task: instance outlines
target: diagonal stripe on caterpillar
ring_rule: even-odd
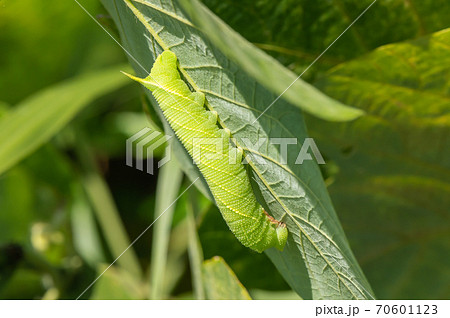
[[[152,92],[169,124],[202,173],[209,187],[219,209],[229,228],[242,244],[258,252],[273,247],[283,250],[287,240],[288,231],[284,223],[278,221],[266,213],[256,200],[246,171],[242,162],[242,153],[230,143],[230,134],[217,126],[217,116],[204,108],[205,95],[200,92],[192,92],[181,78],[177,68],[177,57],[173,52],[166,50],[156,60],[148,77],[141,79],[128,74],[126,75],[142,84]],[[212,144],[204,140],[216,140]]]

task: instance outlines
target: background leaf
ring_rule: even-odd
[[[89,203],[85,193],[80,185],[77,184],[73,186],[74,197],[76,198],[71,207],[70,215],[71,219],[72,231],[74,238],[74,247],[78,253],[87,263],[93,267],[100,263],[106,263],[106,257],[103,252],[101,238],[96,228],[95,214]]]
[[[203,273],[205,285],[205,288],[208,299],[213,300],[250,300],[251,298],[244,286],[239,281],[235,274],[221,257],[215,257],[209,260],[208,260],[203,263]]]
[[[255,300],[301,300],[301,298],[295,292],[291,290],[287,291],[277,291],[257,290],[252,290],[250,291],[251,297]]]
[[[83,75],[46,89],[22,102],[11,112],[0,118],[0,159],[0,174],[22,159],[47,141],[63,127],[82,109],[90,104],[94,99],[122,86],[127,83],[118,70],[126,68],[122,66]]]
[[[96,284],[90,299],[97,300],[129,300],[144,299],[145,294],[143,286],[139,282],[134,279],[134,277],[124,270],[113,267],[106,271]],[[105,270],[108,265],[104,265],[99,268],[98,275],[99,275]]]
[[[333,69],[318,84],[331,95],[344,101],[351,102],[367,111],[368,115],[352,123],[340,125],[316,122],[311,118],[313,136],[317,138],[328,156],[335,160],[340,170],[330,188],[330,192],[339,210],[353,246],[375,289],[384,298],[445,298],[449,297],[450,233],[449,221],[450,191],[450,98],[449,90],[450,84],[450,28],[413,41],[384,46],[366,56]],[[358,217],[349,211],[358,211]],[[335,132],[330,138],[329,131]],[[343,87],[353,87],[350,91]]]

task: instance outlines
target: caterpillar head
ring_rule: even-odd
[[[123,74],[145,86],[148,90],[152,91],[156,88],[161,88],[161,84],[172,81],[174,79],[179,79],[180,77],[177,68],[177,59],[176,55],[172,52],[167,50],[158,56],[153,66],[150,74],[146,78],[141,78],[122,72]],[[158,81],[155,80],[157,77]]]

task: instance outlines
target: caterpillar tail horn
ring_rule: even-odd
[[[156,88],[161,86],[150,78],[151,77],[150,75],[145,78],[140,78],[132,75],[122,71],[120,72],[125,75],[131,79],[138,82],[143,85],[147,87],[151,90],[155,88]]]

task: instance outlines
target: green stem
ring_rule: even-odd
[[[176,205],[174,202],[176,200],[180,187],[183,174],[175,159],[173,159],[161,167],[157,185],[154,219],[158,221],[154,225],[154,230],[153,234],[152,247],[150,280],[151,284],[150,293],[150,299],[163,299],[167,297],[167,291],[164,287],[165,275],[168,253],[169,241],[174,210]]]
[[[92,205],[108,246],[114,258],[117,259],[118,264],[139,280],[143,275],[138,259],[134,251],[130,246],[130,241],[127,233],[115,204],[111,193],[106,182],[100,174],[96,165],[93,154],[83,136],[77,133],[76,151],[83,170],[81,182]]]
[[[202,273],[202,264],[204,260],[203,253],[200,241],[198,236],[194,210],[195,211],[198,211],[198,207],[196,203],[195,190],[189,190],[189,199],[186,205],[187,214],[186,218],[188,231],[188,250],[190,265],[192,276],[192,282],[194,294],[196,299],[200,300],[205,299],[205,294]]]

